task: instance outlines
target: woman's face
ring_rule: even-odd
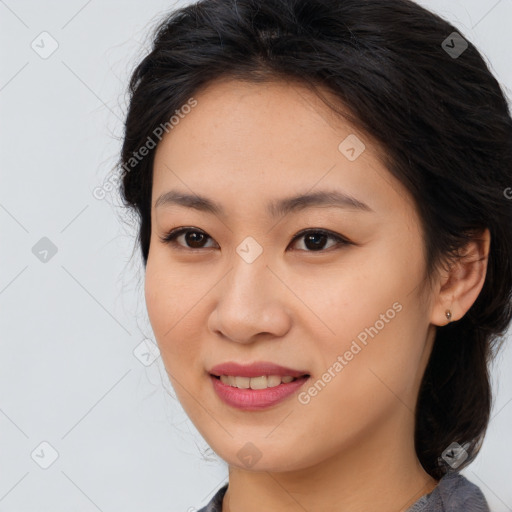
[[[408,194],[377,159],[376,146],[330,110],[313,92],[296,83],[251,84],[235,81],[217,81],[193,97],[197,102],[161,140],[155,155],[152,200],[152,233],[146,271],[145,291],[148,314],[167,372],[183,408],[214,451],[234,467],[279,471],[307,468],[337,454],[365,446],[376,454],[396,438],[412,446],[416,397],[433,339],[430,298],[422,294],[424,255],[418,217]],[[235,379],[226,383],[210,375],[214,367],[230,361],[244,365],[265,361],[310,376],[285,384],[278,379]],[[293,196],[328,193],[333,201],[300,200],[288,201]],[[156,200],[170,192],[196,197],[188,201]],[[171,229],[189,227],[169,244],[161,241]],[[260,375],[280,373],[275,369],[255,368]],[[216,212],[198,199],[198,195],[217,207]],[[340,199],[348,195],[363,206]],[[250,385],[249,389],[238,389],[229,384]],[[295,237],[306,228],[312,232]],[[272,390],[253,389],[266,385]]]

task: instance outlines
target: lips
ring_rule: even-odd
[[[217,377],[223,376],[244,377],[253,378],[263,376],[280,376],[282,377],[289,376],[297,378],[309,375],[307,371],[294,369],[274,364],[275,363],[261,361],[246,365],[240,364],[233,362],[226,362],[212,367],[209,371],[210,375]]]
[[[311,376],[305,371],[286,367],[269,362],[262,361],[244,365],[233,362],[227,362],[214,366],[209,370],[210,378],[214,390],[222,401],[229,406],[246,411],[253,411],[262,410],[278,404],[298,391]]]

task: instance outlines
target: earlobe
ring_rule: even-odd
[[[462,318],[471,307],[478,297],[484,285],[487,269],[490,246],[490,233],[487,228],[468,243],[457,260],[452,263],[449,272],[444,275],[442,283],[437,295],[435,305],[432,311],[431,324],[442,326]]]

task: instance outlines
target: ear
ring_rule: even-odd
[[[451,264],[450,269],[442,271],[437,290],[437,295],[431,313],[431,324],[442,326],[449,323],[445,310],[450,310],[452,315],[451,322],[456,321],[463,317],[476,300],[483,286],[486,277],[490,244],[490,231],[486,229],[467,244],[456,261]]]

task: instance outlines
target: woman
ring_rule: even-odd
[[[219,489],[204,511],[449,511],[490,510],[481,490],[459,473],[478,453],[488,424],[491,401],[488,365],[500,345],[511,318],[512,264],[512,205],[507,191],[512,183],[512,121],[503,92],[476,49],[452,25],[409,0],[347,0],[203,0],[173,12],[157,28],[151,53],[134,69],[121,161],[123,201],[139,215],[139,241],[145,267],[145,294],[149,317],[169,378],[186,413],[213,450],[229,465],[229,484]]]

